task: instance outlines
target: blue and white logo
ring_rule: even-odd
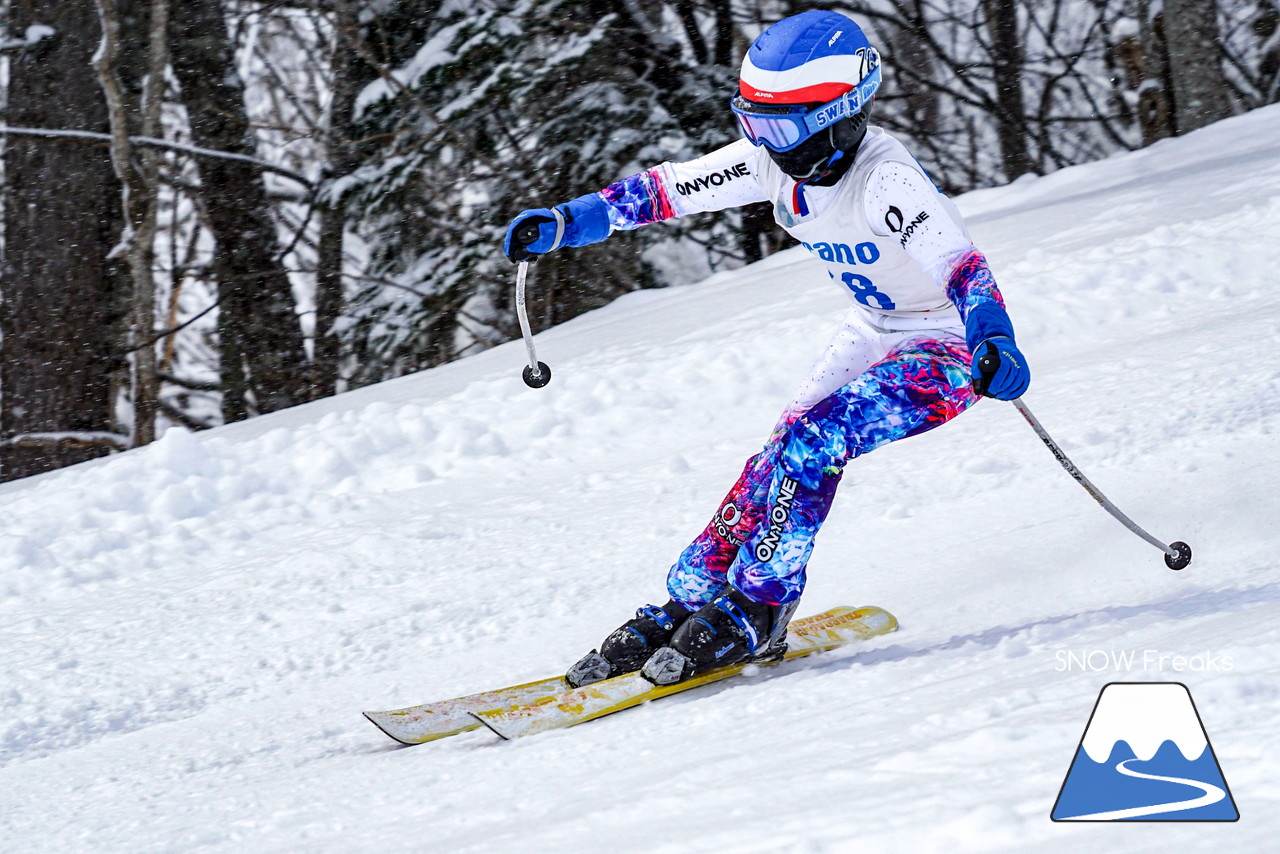
[[[1235,821],[1240,817],[1188,689],[1182,683],[1111,683],[1103,687],[1052,812],[1053,821]]]

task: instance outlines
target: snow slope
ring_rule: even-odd
[[[1276,577],[1280,298],[1280,107],[1270,107],[1133,154],[966,196],[960,202],[1003,287],[1035,376],[1026,401],[1087,474],[1141,525],[1195,547],[1195,563],[1179,574],[1100,510],[1054,461],[1010,405],[987,401],[942,430],[876,452],[852,465],[812,561],[805,609],[879,603],[898,614],[903,630],[886,638],[571,730],[506,744],[481,731],[406,750],[391,743],[359,715],[556,673],[645,601],[661,601],[666,566],[702,526],[835,324],[846,302],[800,249],[690,287],[640,293],[539,336],[539,353],[557,373],[541,392],[520,384],[520,342],[439,369],[198,436],[172,430],[153,447],[0,488],[0,845],[7,851],[212,852],[489,851],[1074,851],[1270,851],[1280,827],[1280,579]],[[1123,680],[1184,681],[1190,688],[1243,818],[1236,824],[1054,825],[1048,816],[1101,686]]]

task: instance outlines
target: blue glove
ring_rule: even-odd
[[[1020,397],[1027,390],[1030,380],[1030,372],[1025,358],[1011,337],[997,336],[985,340],[975,349],[971,368],[974,392],[980,395],[1005,400],[1013,400]]]
[[[609,205],[597,194],[587,194],[550,209],[531,209],[523,211],[512,221],[507,230],[503,248],[504,253],[513,263],[534,260],[539,256],[564,246],[579,247],[602,241],[610,234]]]

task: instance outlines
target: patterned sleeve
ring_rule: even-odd
[[[641,226],[692,213],[721,210],[767,200],[755,177],[754,167],[756,151],[747,140],[739,140],[701,158],[680,163],[667,162],[614,183],[602,190],[599,195],[609,206],[610,225],[613,230],[631,230]]]
[[[658,222],[677,216],[668,190],[662,175],[662,167],[658,166],[628,177],[601,190],[600,195],[609,207],[608,215],[612,230],[631,230],[647,224]]]
[[[995,335],[1012,335],[1012,326],[1005,311],[1004,301],[984,256],[973,244],[952,206],[945,203],[945,198],[919,167],[888,159],[880,164],[869,174],[865,197],[867,220],[878,235],[893,237],[938,285],[958,310],[969,334],[970,346]]]
[[[975,248],[954,260],[946,286],[946,294],[959,311],[962,319],[966,320],[975,309],[984,304],[990,303],[1004,309],[1005,303],[987,263],[985,256]]]

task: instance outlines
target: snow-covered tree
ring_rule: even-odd
[[[549,206],[599,188],[657,162],[709,150],[732,139],[732,118],[725,107],[733,83],[724,66],[698,60],[683,41],[667,30],[664,4],[613,4],[597,0],[483,1],[440,4],[412,55],[396,56],[358,96],[355,115],[364,137],[380,141],[353,173],[334,185],[370,252],[369,281],[354,301],[348,333],[360,383],[438,363],[515,336],[511,302],[512,269],[499,250],[505,226],[522,208]],[[652,229],[626,237],[628,246],[593,247],[540,260],[534,273],[533,311],[540,326],[556,323],[631,290],[664,284],[678,277],[682,259],[672,259],[690,234],[727,252],[737,252],[736,238],[703,222],[675,230]],[[413,5],[401,2],[365,27],[375,60],[379,25]]]

